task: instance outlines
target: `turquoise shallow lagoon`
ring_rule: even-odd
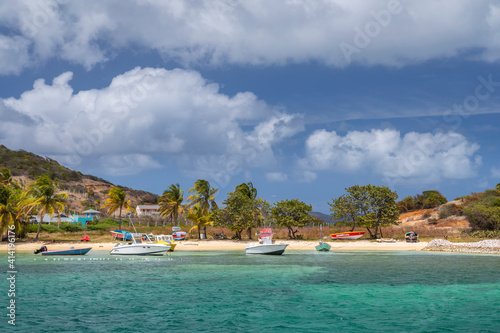
[[[500,256],[438,253],[404,252],[348,253],[287,252],[282,256],[251,256],[238,252],[176,252],[160,258],[134,258],[122,257],[118,260],[106,251],[92,251],[82,260],[69,260],[38,257],[28,253],[17,253],[16,258],[16,327],[7,324],[8,284],[5,278],[0,285],[3,312],[0,327],[1,332],[153,332],[157,331],[194,332],[319,332],[500,332]],[[2,254],[0,260],[3,276],[7,277],[7,254]]]

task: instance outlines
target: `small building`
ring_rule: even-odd
[[[159,208],[161,207],[158,205],[137,205],[136,210],[136,212],[138,217],[145,216],[158,216],[160,213]]]
[[[44,216],[42,220],[42,223],[49,223],[47,224],[63,222],[73,223],[75,222],[72,218],[67,216],[63,214],[59,214],[61,218],[59,222],[59,216],[55,213],[51,218],[49,214],[44,214]],[[33,224],[38,224],[40,220],[40,216],[38,215],[32,215],[30,218],[30,222]]]

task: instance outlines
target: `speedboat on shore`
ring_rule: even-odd
[[[170,246],[170,247],[169,251],[172,252],[174,251],[177,244],[176,244],[172,235],[159,235],[153,236],[151,233],[150,236],[152,240],[154,236],[154,242],[160,244],[165,244]]]
[[[252,243],[248,244],[245,250],[245,254],[252,254],[273,255],[279,255],[283,254],[288,244],[275,244],[272,239],[273,234],[271,229],[267,228],[260,231],[259,238],[259,243]]]
[[[353,231],[351,232],[344,232],[331,234],[330,237],[332,240],[339,239],[348,239],[353,240],[361,238],[365,233],[365,231]]]
[[[163,255],[170,249],[170,245],[164,244],[154,243],[151,239],[148,234],[134,233],[129,233],[131,236],[131,242],[128,242],[124,239],[122,243],[116,244],[114,248],[110,252],[111,255]]]
[[[34,251],[34,254],[42,253],[42,256],[62,255],[84,255],[89,252],[92,248],[91,247],[83,248],[77,248],[71,247],[68,249],[59,250],[55,250],[49,251],[46,246],[43,246],[39,249]]]

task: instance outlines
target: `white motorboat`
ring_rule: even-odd
[[[245,254],[252,254],[273,255],[279,255],[283,254],[288,244],[275,244],[272,239],[273,234],[271,229],[267,228],[260,231],[259,238],[259,243],[252,243],[248,244],[245,250]]]
[[[130,233],[131,237],[131,241],[126,242],[125,237],[123,238],[123,242],[116,244],[114,248],[110,252],[111,255],[164,255],[170,249],[170,245],[164,244],[154,243],[151,239],[147,234],[134,233]]]

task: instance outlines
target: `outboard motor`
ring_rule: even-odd
[[[47,251],[47,247],[45,245],[43,246],[39,249],[34,251],[34,254],[39,254],[37,253],[45,252]]]

